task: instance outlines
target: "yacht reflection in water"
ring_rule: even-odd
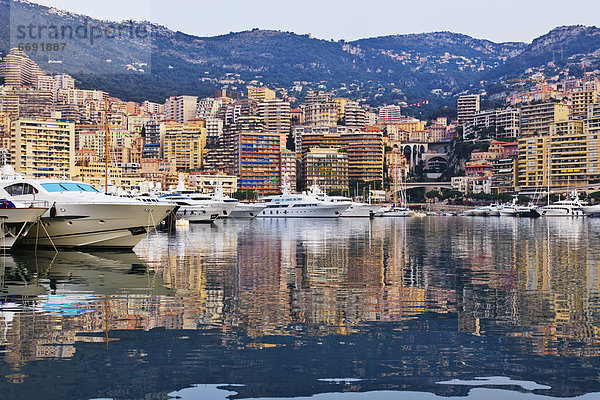
[[[3,275],[3,304],[0,322],[2,353],[0,392],[14,398],[34,398],[42,386],[45,398],[160,398],[193,385],[232,383],[224,388],[238,394],[233,398],[310,396],[318,393],[379,390],[428,392],[443,396],[462,396],[478,385],[477,377],[504,377],[483,380],[488,387],[495,383],[507,389],[551,396],[574,396],[599,391],[599,282],[598,278],[600,222],[596,220],[572,220],[568,225],[551,220],[444,218],[416,219],[334,220],[227,220],[151,237],[132,253],[57,253],[19,254],[7,259]]]

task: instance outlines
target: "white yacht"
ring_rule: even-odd
[[[464,213],[465,216],[490,216],[491,212],[491,210],[490,206],[481,206],[476,208],[467,210]]]
[[[217,218],[227,218],[236,207],[239,201],[228,196],[224,195],[221,184],[217,184],[214,193],[204,194],[206,193],[198,193],[192,190],[186,189],[183,180],[180,179],[177,187],[169,193],[183,195],[194,201],[194,205],[198,206],[203,205],[211,207],[213,209],[219,209]]]
[[[235,208],[230,212],[229,217],[232,218],[254,218],[261,213],[260,212],[266,208],[266,203],[262,203],[254,202],[250,203],[238,202]]]
[[[541,210],[531,202],[527,205],[525,205],[517,206],[516,211],[518,217],[531,218],[536,218],[540,216],[539,210]]]
[[[583,212],[586,216],[595,217],[600,217],[600,204],[597,204],[593,205],[583,205],[581,208]]]
[[[48,207],[26,207],[22,204],[16,203],[6,199],[0,199],[0,249],[4,251],[11,249],[12,247],[21,236],[27,233],[31,227],[48,209]]]
[[[503,204],[498,207],[499,213],[500,211],[500,216],[517,216],[517,210],[518,206],[517,202],[518,200],[517,196],[513,196],[512,202]]]
[[[576,192],[573,192],[570,199],[561,200],[538,209],[539,215],[546,217],[558,217],[562,216],[571,217],[583,217],[584,215],[583,207],[588,203],[580,201],[578,196]]]
[[[399,206],[397,207],[393,207],[387,211],[383,212],[381,216],[384,217],[411,217],[415,215],[415,212],[406,207],[403,207]]]
[[[285,177],[282,186],[282,194],[265,197],[266,208],[257,215],[257,218],[339,218],[349,206],[349,204],[343,203],[339,203],[325,202],[305,193],[299,194],[292,194],[287,184]]]
[[[165,195],[159,196],[159,199],[178,206],[176,213],[176,217],[179,219],[183,219],[193,223],[209,222],[209,223],[217,219],[223,210],[222,206],[211,204],[208,202],[201,200],[196,200],[179,193],[171,193]]]
[[[24,179],[17,175],[5,176],[0,182],[0,198],[9,196],[13,200],[27,205],[34,205],[41,201],[45,202],[49,207],[42,215],[38,223],[22,236],[18,243],[26,245],[54,246],[64,248],[112,248],[131,249],[153,228],[159,224],[176,206],[162,203],[148,204],[132,199],[103,194],[90,185],[82,182],[56,179]]]
[[[309,195],[317,199],[327,203],[344,204],[348,205],[348,208],[342,213],[341,217],[363,217],[370,218],[374,217],[376,212],[382,207],[378,205],[373,205],[365,203],[355,202],[351,198],[342,196],[330,196],[323,192],[318,185],[315,184],[310,187]]]

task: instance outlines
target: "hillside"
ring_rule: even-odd
[[[287,90],[289,94],[299,98],[310,88],[332,90],[341,95],[364,100],[374,105],[391,102],[430,98],[442,102],[483,79],[496,79],[504,75],[519,74],[527,67],[547,63],[560,48],[562,58],[581,52],[594,51],[599,47],[598,28],[577,26],[558,28],[530,43],[498,43],[449,32],[389,36],[363,39],[353,42],[321,40],[289,32],[256,30],[239,32],[213,37],[199,37],[169,30],[163,26],[147,23],[152,37],[144,40],[100,39],[92,45],[84,41],[68,41],[68,51],[60,53],[28,52],[44,70],[71,73],[83,88],[100,88],[124,99],[163,101],[165,97],[178,94],[205,96],[222,87],[241,90],[248,84],[263,84]],[[21,24],[72,26],[87,24],[105,28],[114,23],[58,10],[24,1],[0,0],[0,20],[13,23],[13,37],[15,21]],[[0,50],[4,55],[10,46],[8,23],[0,24]],[[63,64],[54,63],[59,58]]]

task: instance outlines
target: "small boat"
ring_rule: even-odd
[[[406,207],[392,207],[389,211],[383,212],[382,217],[411,217],[415,215],[414,211],[413,211]]]

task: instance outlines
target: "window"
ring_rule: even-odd
[[[100,193],[94,187],[88,184],[80,183],[72,183],[65,182],[61,183],[48,183],[42,184],[42,187],[49,192],[62,192],[66,191],[77,192],[89,192]]]
[[[36,194],[39,192],[36,188],[29,184],[25,183],[17,183],[9,186],[5,187],[5,190],[12,196],[16,196],[32,194]]]

